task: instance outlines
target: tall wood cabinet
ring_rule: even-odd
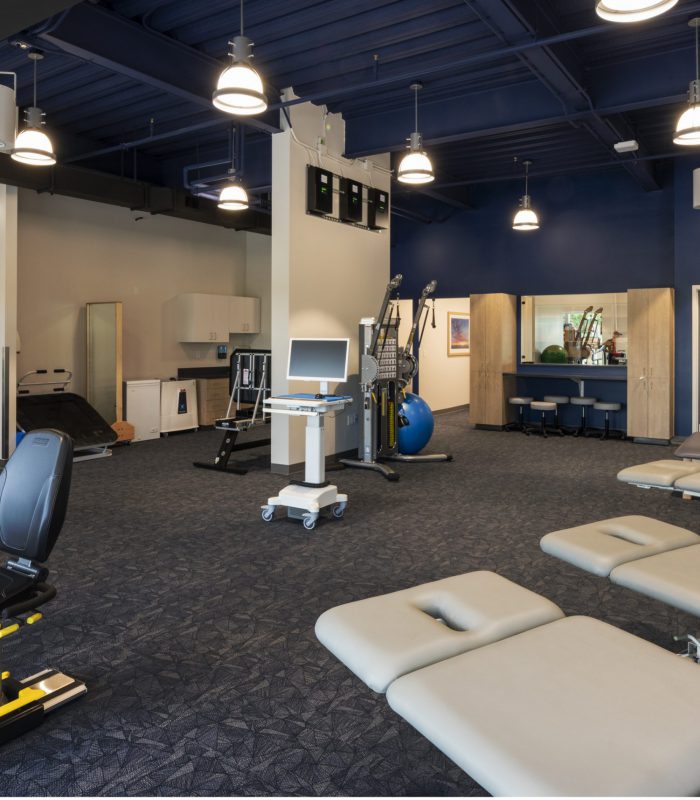
[[[510,393],[512,380],[504,379],[504,372],[515,371],[517,362],[516,345],[517,341],[516,322],[516,296],[497,293],[471,295],[470,314],[471,318],[470,393],[470,422],[477,425],[502,426],[508,421],[507,400]]]
[[[674,435],[674,296],[672,288],[654,289],[629,289],[628,294],[628,326],[627,403],[627,434],[631,437],[668,440]]]

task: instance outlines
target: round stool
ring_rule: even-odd
[[[571,405],[577,406],[581,406],[581,422],[579,428],[574,432],[573,436],[588,435],[590,430],[587,425],[587,407],[592,407],[597,402],[597,398],[576,396],[570,398]]]
[[[613,437],[625,439],[625,434],[623,431],[610,429],[610,413],[619,412],[622,408],[622,404],[619,402],[596,402],[593,407],[595,411],[601,411],[605,412],[604,430],[600,437],[601,440],[607,439]]]
[[[540,413],[540,426],[528,425],[526,432],[534,431],[540,433],[545,439],[548,435],[547,430],[563,435],[563,431],[560,429],[548,427],[546,423],[546,413],[553,412],[556,416],[557,408],[556,402],[538,401],[533,401],[530,405],[531,409]]]
[[[504,430],[508,431],[517,430],[529,433],[526,429],[524,418],[524,409],[532,403],[533,399],[532,397],[515,396],[517,397],[510,397],[508,401],[510,405],[517,406],[519,410],[518,417],[518,421],[514,422],[510,422],[504,426]]]
[[[559,417],[559,413],[558,409],[560,405],[565,405],[569,404],[570,399],[568,396],[552,395],[547,395],[542,399],[546,402],[552,402],[556,404],[557,408],[555,412],[555,429],[564,431],[560,426]]]

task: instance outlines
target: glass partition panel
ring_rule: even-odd
[[[627,293],[585,294],[522,296],[521,301],[521,363],[554,364],[569,364],[599,366],[617,366],[626,364],[627,342]]]

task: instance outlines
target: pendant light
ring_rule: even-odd
[[[700,64],[698,40],[700,25],[700,17],[695,17],[689,21],[689,25],[695,29],[695,40],[696,74],[695,80],[691,81],[688,92],[689,107],[679,118],[676,127],[676,132],[673,142],[678,145],[689,146],[700,146]]]
[[[42,111],[37,105],[37,62],[43,59],[43,54],[37,51],[30,51],[27,56],[34,62],[33,75],[33,105],[25,110],[26,126],[17,136],[11,155],[12,159],[21,163],[36,166],[48,166],[56,163],[56,158],[51,141],[47,134],[41,129],[44,124]]]
[[[430,159],[422,148],[422,137],[418,130],[418,92],[422,87],[422,83],[412,83],[410,88],[415,94],[415,131],[410,135],[409,144],[409,151],[403,158],[400,163],[397,174],[398,181],[403,183],[417,185],[429,183],[433,181],[435,177]]]
[[[599,0],[596,4],[596,12],[602,18],[609,21],[623,23],[630,23],[642,21],[655,17],[671,9],[677,4],[678,0]]]
[[[235,180],[223,187],[219,196],[218,208],[229,211],[239,211],[249,209],[248,195],[244,187],[236,181]]]
[[[240,34],[229,43],[232,47],[230,54],[234,62],[220,74],[212,99],[213,105],[218,109],[233,115],[248,116],[265,112],[268,104],[261,78],[250,62],[253,57],[251,40],[243,35],[244,29],[243,0],[240,0]]]
[[[533,162],[527,160],[523,162],[525,169],[525,193],[521,199],[519,208],[514,216],[512,226],[514,230],[523,231],[537,230],[540,226],[538,217],[531,205],[531,198],[528,192],[529,168]]]
[[[219,196],[218,205],[219,208],[227,211],[241,211],[249,208],[249,202],[247,193],[244,187],[236,178],[234,147],[234,135],[232,130],[231,139],[231,166],[227,172],[231,177],[229,183],[221,189]],[[239,127],[238,136],[242,135]]]

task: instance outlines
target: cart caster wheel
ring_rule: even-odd
[[[342,519],[344,515],[345,509],[344,505],[335,505],[332,509],[332,514],[335,519]]]
[[[263,508],[261,514],[263,521],[268,522],[272,521],[274,514],[274,509],[270,508]]]
[[[305,529],[310,530],[314,529],[316,525],[316,520],[312,517],[305,517],[303,520],[303,525]]]

